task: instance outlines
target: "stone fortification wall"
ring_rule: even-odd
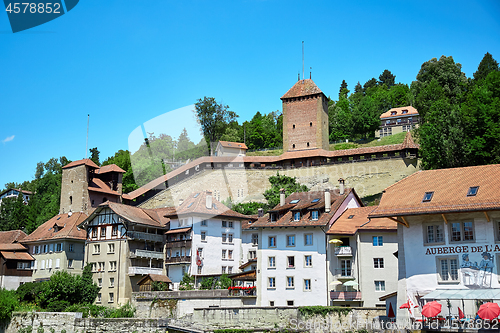
[[[312,191],[338,188],[338,178],[344,178],[346,187],[354,187],[360,197],[370,196],[381,192],[387,187],[419,170],[416,159],[396,158],[387,158],[378,160],[364,161],[308,167],[285,169],[243,169],[233,168],[206,170],[167,189],[141,204],[141,208],[154,208],[178,205],[179,199],[185,199],[190,193],[208,190],[212,190],[217,200],[224,200],[231,196],[233,202],[264,201],[262,193],[270,187],[268,178],[278,173],[297,178],[298,182],[307,185]]]

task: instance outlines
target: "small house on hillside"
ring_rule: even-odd
[[[245,143],[232,142],[224,141],[219,141],[216,149],[215,156],[245,156],[246,154],[247,149],[248,149]]]
[[[393,108],[382,114],[380,118],[381,123],[379,133],[375,132],[375,136],[383,137],[403,132],[407,132],[414,128],[418,127],[419,121],[419,114],[417,110],[412,106],[406,106],[404,107]]]
[[[1,204],[3,199],[10,198],[17,198],[20,193],[22,193],[24,201],[24,204],[28,204],[29,199],[32,194],[32,192],[23,190],[21,189],[13,189],[9,188],[11,189],[7,189],[0,193],[0,206]]]

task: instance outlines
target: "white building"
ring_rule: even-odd
[[[397,319],[401,322],[412,316],[419,317],[422,304],[430,300],[436,300],[442,304],[442,315],[458,315],[458,307],[468,316],[475,316],[478,305],[487,300],[496,302],[500,300],[499,264],[500,254],[500,165],[488,165],[461,168],[421,171],[410,176],[387,188],[382,197],[380,205],[369,215],[372,219],[382,217],[396,218],[398,222],[399,260],[398,305]],[[420,305],[413,313],[399,307],[408,301]],[[447,300],[450,300],[451,307],[447,309]]]
[[[247,147],[244,143],[233,142],[223,141],[219,141],[216,148],[215,156],[245,156],[248,148]]]
[[[288,306],[329,305],[329,298],[327,284],[327,251],[326,232],[334,220],[346,209],[350,207],[358,207],[362,204],[353,189],[344,190],[342,183],[340,192],[321,191],[293,193],[287,199],[282,191],[280,203],[252,225],[259,229],[259,250],[257,256],[257,303],[261,306]]]
[[[239,266],[247,261],[243,254],[242,235],[241,223],[250,220],[247,216],[234,212],[212,197],[212,192],[208,191],[192,194],[170,213],[164,216],[170,218],[170,229],[167,233],[166,254],[165,262],[167,274],[174,285],[174,289],[178,289],[180,281],[185,273],[196,277],[197,284],[204,277],[225,275],[238,272]]]
[[[369,207],[349,208],[333,223],[328,232],[329,246],[328,251],[329,265],[328,274],[331,305],[342,306],[361,306],[366,307],[385,306],[385,302],[379,300],[380,297],[397,290],[397,264],[398,260],[395,255],[398,249],[397,232],[397,222],[386,218],[369,220],[368,215],[376,208],[370,205]]]
[[[0,206],[1,204],[3,199],[10,198],[17,198],[20,193],[22,193],[24,204],[28,204],[30,197],[32,194],[32,192],[20,189],[7,189],[0,193]]]

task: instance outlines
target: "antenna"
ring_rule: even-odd
[[[90,116],[88,113],[87,129],[86,145],[86,152],[85,159],[89,158],[88,157],[88,141],[89,125],[89,116]]]
[[[304,41],[302,41],[302,79],[304,79]]]
[[[310,79],[312,79],[312,67],[310,67]]]

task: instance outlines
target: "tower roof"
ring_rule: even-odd
[[[312,79],[304,79],[296,82],[294,86],[287,91],[287,93],[282,96],[281,99],[291,98],[305,96],[318,94],[322,92],[313,81]]]

